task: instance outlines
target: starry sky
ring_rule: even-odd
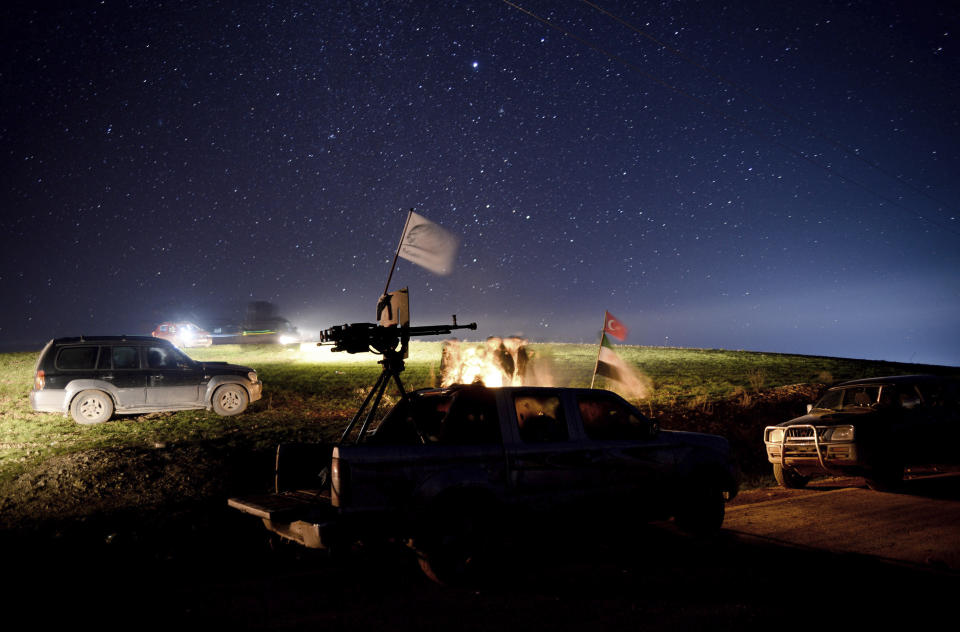
[[[0,349],[36,348],[52,336],[107,333],[147,334],[162,319],[242,319],[248,301],[268,301],[305,333],[348,322],[373,321],[408,210],[413,208],[461,238],[454,271],[440,277],[401,259],[389,289],[410,288],[413,325],[478,321],[476,336],[521,334],[533,341],[596,342],[606,309],[630,327],[629,344],[736,349],[960,365],[960,46],[960,5],[945,2],[853,1],[640,2],[553,0],[270,2],[102,2],[14,2],[3,7],[0,130],[3,226],[0,242]]]

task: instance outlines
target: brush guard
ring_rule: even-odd
[[[838,470],[827,462],[826,447],[821,441],[820,434],[817,427],[811,424],[798,424],[784,428],[784,432],[779,442],[769,442],[773,445],[779,446],[781,467],[787,468],[787,447],[804,449],[812,447],[821,468],[826,471],[833,474],[841,474]],[[807,454],[795,455],[795,457],[803,457]]]

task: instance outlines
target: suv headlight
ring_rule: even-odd
[[[827,441],[832,441],[836,442],[843,441],[852,441],[854,438],[854,427],[851,425],[843,425],[825,429],[822,436],[822,440]]]
[[[777,427],[767,429],[767,433],[766,442],[779,443],[783,442],[784,433],[784,429]]]
[[[258,377],[256,372],[249,372],[248,374],[248,378],[250,382],[255,383],[258,381]]]

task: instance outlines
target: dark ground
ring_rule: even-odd
[[[238,454],[233,446],[186,444],[127,451],[102,450],[63,458],[3,486],[0,495],[0,554],[9,586],[0,592],[4,612],[22,614],[30,628],[165,629],[373,629],[544,630],[857,629],[925,628],[944,617],[955,621],[954,602],[960,583],[955,573],[898,565],[863,557],[796,548],[726,532],[707,541],[679,534],[671,525],[556,523],[546,533],[529,535],[505,552],[503,563],[487,582],[467,588],[445,588],[428,581],[406,549],[358,551],[334,560],[294,546],[271,547],[260,521],[226,507],[228,496],[263,489],[269,482],[270,454]],[[665,427],[707,430],[703,423],[724,427],[734,449],[743,451],[748,472],[765,465],[754,456],[758,426],[788,418],[811,397],[810,388],[785,387],[751,399],[748,405],[733,401],[673,412]],[[769,491],[743,493],[737,501],[769,499]]]
[[[42,629],[56,624],[95,625],[99,628],[239,629],[300,629],[619,630],[633,628],[649,630],[850,628],[861,630],[924,627],[953,614],[960,576],[950,573],[893,564],[855,555],[842,555],[782,546],[728,532],[704,541],[678,533],[671,525],[557,525],[555,532],[517,542],[490,579],[468,588],[440,587],[422,575],[407,550],[356,551],[336,560],[293,546],[270,547],[259,521],[218,506],[197,506],[152,522],[126,526],[117,521],[86,520],[59,534],[36,533],[2,541],[7,578],[17,577],[16,586],[3,592],[8,607],[27,612]]]

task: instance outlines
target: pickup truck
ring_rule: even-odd
[[[723,523],[725,501],[737,494],[737,474],[726,439],[713,435],[663,430],[620,396],[606,390],[539,387],[490,388],[476,384],[408,392],[362,440],[331,445],[284,444],[278,447],[274,493],[229,499],[229,506],[262,519],[268,530],[307,547],[330,550],[378,540],[399,541],[413,548],[426,575],[440,583],[458,582],[470,576],[508,531],[520,529],[527,517],[607,517],[623,521],[674,519],[679,528],[698,534],[716,532]]]

